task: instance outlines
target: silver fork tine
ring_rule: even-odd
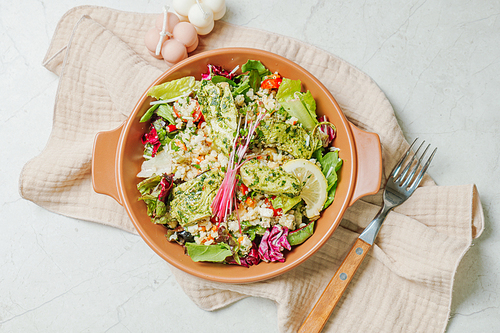
[[[436,147],[418,174],[415,180],[409,189],[409,191],[413,191],[420,183],[432,160],[437,150],[437,147]]]
[[[422,160],[430,146],[430,144],[429,144],[421,155],[417,162],[413,168],[410,174],[406,179],[401,186],[401,187],[406,188],[410,183],[414,177],[415,174],[420,166],[421,166]],[[419,148],[415,154],[415,156],[416,156],[420,147]]]
[[[396,176],[399,172],[402,165],[404,161],[408,156],[409,155],[412,148],[418,139],[417,137],[411,144],[410,146],[405,153],[401,158],[398,163],[394,168],[391,174],[391,177],[396,177]]]
[[[423,141],[419,146],[416,151],[414,155],[412,157],[410,161],[406,166],[402,172],[395,181],[397,183],[401,182],[404,178],[415,160],[415,159],[418,154],[418,153],[425,141]]]

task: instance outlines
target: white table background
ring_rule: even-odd
[[[127,11],[160,13],[163,5],[172,3],[158,0],[81,0],[21,1],[1,0],[0,6],[0,150],[2,157],[0,166],[0,332],[178,332],[182,331],[225,332],[277,332],[276,307],[272,300],[248,298],[216,312],[206,312],[196,307],[177,284],[166,264],[138,236],[109,227],[64,217],[50,212],[20,198],[17,186],[22,165],[42,151],[50,133],[58,77],[42,67],[41,63],[58,21],[67,10],[77,5],[94,4]],[[263,29],[302,40],[335,54],[370,75],[387,95],[408,141],[419,136],[440,148],[429,172],[439,185],[477,184],[484,207],[486,226],[483,234],[464,257],[456,275],[448,333],[500,332],[500,245],[498,228],[500,224],[500,175],[499,171],[500,131],[500,7],[499,1],[427,0],[342,1],[266,0],[241,1],[227,0],[228,10],[223,20],[243,26]]]

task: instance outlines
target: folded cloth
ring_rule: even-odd
[[[76,218],[97,222],[136,232],[123,207],[110,198],[93,192],[90,173],[93,139],[97,132],[114,128],[124,121],[143,92],[167,67],[163,61],[153,58],[144,47],[143,38],[147,30],[154,25],[155,15],[123,12],[101,7],[85,6],[72,9],[59,22],[43,65],[61,77],[55,104],[52,134],[43,152],[26,164],[20,177],[20,192],[23,197],[51,211]],[[361,266],[325,327],[324,332],[444,332],[449,317],[454,275],[461,259],[470,246],[473,239],[479,237],[483,229],[482,208],[474,185],[438,186],[427,176],[423,184],[408,201],[389,214],[373,248]],[[196,53],[215,48],[242,46],[262,49],[279,54],[303,66],[319,79],[332,93],[350,121],[362,129],[379,134],[382,146],[383,162],[383,183],[401,154],[408,147],[390,104],[384,94],[368,76],[344,61],[320,49],[294,39],[263,31],[241,27],[218,21],[215,28],[209,35],[201,37]],[[171,267],[179,285],[201,309],[215,310],[248,296],[266,297],[275,301],[278,307],[278,324],[281,332],[293,332],[298,329],[347,253],[359,233],[377,213],[381,204],[381,193],[360,199],[346,211],[343,221],[327,243],[302,265],[280,276],[261,282],[239,285],[213,282],[198,278]]]

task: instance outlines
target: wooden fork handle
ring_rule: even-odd
[[[312,310],[298,331],[300,333],[307,333],[320,332],[323,328],[355,273],[371,247],[371,245],[358,238],[348,254],[320,297]]]

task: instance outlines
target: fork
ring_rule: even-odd
[[[412,148],[418,139],[417,137],[404,154],[389,176],[383,195],[383,205],[381,209],[375,217],[359,236],[339,268],[299,330],[302,333],[321,332],[324,326],[361,263],[372,246],[379,231],[389,211],[405,202],[414,192],[420,183],[438,148],[435,148],[422,166],[422,162],[425,155],[430,146],[429,143],[417,161],[417,156],[425,141],[421,143],[415,153],[405,165],[405,161],[409,158]]]

